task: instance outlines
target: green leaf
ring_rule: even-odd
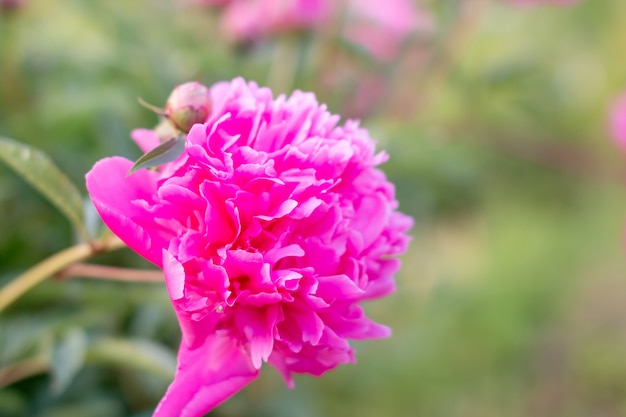
[[[45,153],[33,147],[4,137],[0,137],[0,159],[37,190],[62,212],[66,216],[82,237],[88,240],[88,236],[83,223],[83,203],[80,193],[67,177],[52,161]]]
[[[69,385],[72,381],[74,377],[82,368],[84,364],[88,344],[86,335],[82,330],[75,328],[65,332],[55,344],[52,350],[51,359],[51,374],[52,378],[51,389],[57,395],[63,392]]]
[[[148,372],[154,375],[158,375],[168,380],[173,378],[176,368],[176,359],[173,353],[164,346],[148,340],[140,339],[103,338],[92,344],[88,353],[88,359],[93,362],[110,364],[139,370]]]
[[[130,170],[127,175],[131,174],[139,169],[144,168],[156,167],[175,160],[182,154],[185,148],[185,135],[179,135],[178,137],[172,138],[143,155],[138,159]]]
[[[100,238],[103,236],[103,233],[112,233],[104,224],[95,207],[93,203],[90,198],[85,198],[83,201],[84,218],[84,222],[85,228],[88,234],[93,237]]]

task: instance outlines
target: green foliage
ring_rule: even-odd
[[[0,136],[0,159],[8,165],[59,209],[70,221],[76,229],[85,236],[86,231],[83,221],[83,203],[80,194],[70,181],[54,164],[46,154],[30,146]]]
[[[176,160],[183,152],[185,148],[185,139],[184,135],[178,135],[180,136],[168,140],[141,156],[131,168],[128,174],[129,175],[139,169],[154,167],[157,167],[168,162]]]
[[[54,394],[58,395],[66,389],[83,366],[86,354],[87,346],[87,337],[83,331],[77,328],[71,328],[60,335],[59,339],[54,346],[51,355],[51,374],[52,380],[51,385],[51,389]]]

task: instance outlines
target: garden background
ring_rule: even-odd
[[[619,0],[583,0],[574,5],[521,7],[497,0],[433,0],[422,4],[433,16],[434,26],[407,46],[401,59],[381,64],[333,37],[332,30],[279,37],[258,45],[231,45],[218,29],[219,12],[170,0],[130,1],[31,0],[13,11],[0,11],[0,134],[44,150],[83,192],[85,174],[98,159],[112,155],[141,156],[128,134],[132,129],[156,125],[156,115],[137,104],[137,97],[161,106],[174,86],[194,79],[207,85],[241,76],[272,88],[276,94],[298,89],[311,90],[334,112],[359,117],[391,158],[382,168],[396,185],[401,210],[415,217],[413,240],[397,279],[398,293],[366,305],[371,318],[391,326],[395,334],[389,339],[356,343],[358,364],[342,366],[320,378],[297,376],[295,390],[288,390],[275,370],[265,366],[262,377],[210,414],[217,416],[327,417],[353,415],[365,417],[616,416],[626,415],[626,272],[624,230],[626,215],[626,157],[610,136],[608,122],[611,105],[626,89],[626,2]],[[0,314],[0,369],[21,362],[40,370],[3,387],[0,377],[0,416],[73,417],[149,416],[172,378],[180,334],[164,285],[74,278],[51,279],[31,291]],[[77,241],[64,216],[4,164],[0,163],[0,288],[26,268]],[[126,267],[150,267],[128,249],[97,258],[97,262]],[[373,78],[376,88],[357,95],[355,89]]]

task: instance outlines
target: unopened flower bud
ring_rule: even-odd
[[[175,127],[186,133],[190,130],[193,125],[199,123],[204,123],[207,119],[211,111],[211,99],[209,89],[203,85],[197,82],[191,82],[179,85],[173,90],[168,99],[165,108],[165,115]]]

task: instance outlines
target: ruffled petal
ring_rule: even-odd
[[[182,333],[182,343],[190,349],[195,349],[204,343],[204,339],[207,335],[215,332],[215,327],[220,318],[220,314],[214,309],[207,313],[203,314],[193,310],[198,307],[194,302],[194,300],[190,300],[185,290],[186,278],[184,267],[178,260],[167,251],[163,250],[164,275],[167,289],[180,325]]]
[[[145,170],[140,170],[127,177],[126,176],[134,162],[120,157],[113,157],[98,161],[86,176],[86,186],[93,203],[104,222],[113,232],[133,250],[158,266],[162,266],[161,250],[168,246],[168,240],[144,209],[145,201],[151,201],[156,193],[157,183],[157,173]]]
[[[252,365],[248,353],[232,338],[224,330],[207,336],[203,344],[191,350],[184,342],[180,347],[178,357],[178,366],[174,380],[154,412],[153,417],[201,417],[242,389],[259,376],[259,371]]]

